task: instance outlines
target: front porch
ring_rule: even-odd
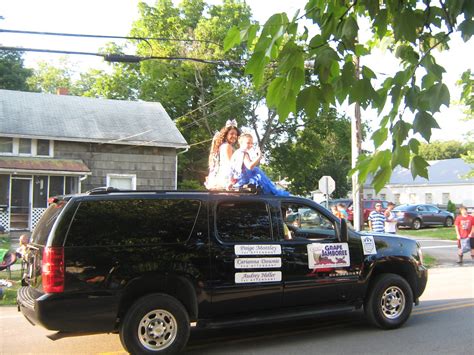
[[[0,157],[0,223],[7,231],[16,230],[32,231],[48,205],[48,198],[52,196],[77,193],[81,191],[81,181],[91,174],[89,168],[80,160],[53,159],[10,157]]]

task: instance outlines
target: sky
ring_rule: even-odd
[[[0,4],[0,14],[4,19],[0,19],[0,28],[9,29],[37,31],[127,36],[132,24],[138,17],[137,0],[87,0],[75,1],[53,0],[2,0]],[[0,44],[7,46],[16,46],[91,52],[96,52],[110,40],[67,38],[0,33]],[[474,72],[474,39],[465,44],[459,37],[455,37],[449,51],[435,54],[439,64],[446,68],[444,80],[450,90],[452,102],[459,100],[460,90],[455,84],[463,71],[470,68]],[[451,104],[450,108],[444,108],[435,116],[441,128],[433,132],[432,140],[445,140],[454,139],[463,141],[465,132],[472,130],[473,123],[463,121],[462,106]],[[298,9],[304,9],[305,0],[280,1],[246,0],[251,7],[255,19],[262,23],[274,13],[286,11],[291,18]],[[388,73],[395,63],[386,53],[379,52],[371,57],[364,57],[362,63],[381,73]],[[104,68],[105,64],[100,57],[70,56],[70,62],[74,63],[78,71],[84,71],[90,68]],[[27,53],[25,57],[25,65],[33,68],[40,59],[56,65],[61,55],[53,54]],[[363,112],[362,117],[373,129],[377,128],[379,119],[373,110]],[[353,107],[342,106],[348,116],[353,116]],[[208,3],[219,3],[219,0],[208,0]],[[156,1],[145,1],[151,5]],[[365,148],[370,148],[370,143],[367,143]]]

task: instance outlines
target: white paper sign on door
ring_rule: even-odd
[[[347,243],[314,243],[307,245],[308,255],[308,265],[309,269],[328,268],[350,267],[350,261],[349,248]]]
[[[264,272],[257,272],[239,273],[235,273],[235,283],[250,283],[271,282],[278,282],[282,280],[282,271],[266,271]]]

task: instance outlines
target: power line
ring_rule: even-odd
[[[30,31],[22,30],[18,30],[0,29],[0,32],[20,34],[42,35],[49,36],[77,37],[90,38],[118,39],[136,40],[149,41],[147,40],[164,41],[187,42],[196,42],[214,44],[223,47],[220,43],[208,40],[192,39],[181,39],[169,37],[151,37],[129,36],[102,35],[88,34],[65,33],[59,32]]]
[[[213,60],[191,57],[160,56],[140,56],[124,54],[105,54],[90,52],[69,51],[61,50],[56,50],[33,48],[14,47],[0,46],[0,50],[23,52],[32,52],[49,53],[60,54],[83,55],[96,56],[101,57],[106,61],[113,62],[136,63],[148,60],[190,61],[208,64],[226,66],[235,66],[240,67],[245,66],[245,62],[241,62],[226,60]]]

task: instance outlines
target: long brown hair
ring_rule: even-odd
[[[229,132],[233,129],[235,129],[239,138],[240,134],[240,130],[235,126],[229,126],[227,127],[223,127],[218,134],[216,134],[212,141],[209,158],[208,162],[209,164],[209,168],[212,168],[214,164],[215,160],[215,158],[219,156],[219,148],[225,141],[226,143],[226,138]]]

